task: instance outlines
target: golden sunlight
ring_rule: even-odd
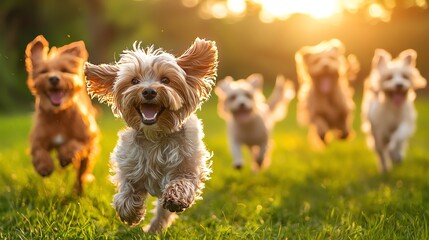
[[[369,18],[384,21],[389,21],[391,16],[392,11],[396,6],[396,0],[385,0],[383,4],[370,0],[182,0],[183,5],[187,7],[194,7],[199,5],[200,9],[200,16],[205,19],[214,18],[243,17],[249,12],[257,11],[261,21],[268,23],[277,20],[285,20],[295,14],[302,14],[310,16],[315,19],[327,19],[339,16],[346,12],[353,13],[360,11],[366,14]],[[427,4],[425,0],[407,0],[409,7],[428,8]]]

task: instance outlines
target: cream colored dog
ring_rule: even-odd
[[[239,169],[243,166],[243,159],[241,151],[241,145],[246,145],[251,151],[254,159],[255,169],[259,169],[263,166],[268,166],[269,162],[270,148],[270,134],[275,122],[282,120],[286,115],[288,104],[296,96],[292,81],[285,81],[281,75],[277,77],[275,88],[269,100],[266,101],[262,91],[263,79],[260,74],[252,74],[248,78],[235,81],[232,77],[227,77],[219,83],[214,92],[219,96],[218,112],[227,122],[229,144],[234,158],[234,166]]]
[[[178,58],[159,49],[142,49],[139,44],[134,44],[134,50],[124,50],[118,63],[95,65],[87,63],[85,67],[89,92],[110,104],[115,115],[123,118],[129,126],[119,133],[119,140],[111,156],[114,175],[113,180],[117,187],[118,193],[114,196],[113,204],[121,220],[131,225],[138,224],[145,215],[145,202],[149,194],[158,198],[156,213],[148,228],[151,233],[160,231],[170,225],[176,216],[175,212],[180,212],[191,206],[200,196],[210,172],[210,165],[208,161],[211,155],[207,150],[202,140],[204,136],[201,123],[194,113],[209,96],[216,76],[217,66],[217,49],[214,42],[196,39],[192,46]]]
[[[298,78],[300,85],[298,96],[297,114],[298,122],[302,125],[309,125],[311,130],[309,135],[311,140],[317,140],[314,136],[313,131],[315,131],[322,142],[326,143],[326,135],[329,131],[334,130],[338,131],[337,136],[342,139],[347,138],[352,131],[352,124],[354,105],[353,98],[353,89],[349,86],[349,81],[355,79],[360,67],[359,63],[354,55],[345,56],[345,48],[341,41],[333,39],[314,46],[307,46],[300,49],[295,56]]]
[[[392,163],[400,163],[404,158],[407,141],[413,133],[415,129],[416,113],[414,106],[414,100],[416,96],[414,89],[423,88],[426,86],[426,79],[423,78],[416,67],[416,60],[417,54],[414,50],[410,49],[401,52],[397,58],[393,59],[389,53],[381,49],[376,49],[372,64],[372,69],[370,74],[365,83],[364,95],[362,105],[362,118],[363,120],[362,129],[367,135],[367,141],[369,146],[375,150],[378,155],[380,171],[384,173],[390,170]]]

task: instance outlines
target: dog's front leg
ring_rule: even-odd
[[[239,142],[236,138],[232,128],[230,126],[230,128],[228,132],[228,138],[230,147],[233,157],[233,164],[236,169],[241,169],[243,165],[243,160],[240,143]]]
[[[260,169],[263,167],[267,167],[270,163],[269,150],[270,145],[266,142],[258,146],[254,146],[251,148],[253,156],[254,159],[257,165],[257,168]]]
[[[135,225],[139,223],[143,219],[146,212],[145,203],[147,196],[147,191],[142,188],[137,188],[131,183],[126,179],[123,179],[118,187],[118,193],[114,195],[113,203],[114,207],[119,215],[120,219],[130,225]]]
[[[389,154],[394,163],[398,163],[402,162],[403,159],[405,154],[406,143],[409,138],[410,138],[414,131],[414,125],[407,122],[402,122],[396,130],[392,135],[388,144],[388,148]]]
[[[80,162],[80,158],[84,158],[89,153],[85,153],[84,148],[84,144],[74,139],[71,140],[63,144],[58,147],[58,156],[61,166],[64,167],[68,165],[73,162],[73,166],[74,164],[76,168],[79,168]]]
[[[318,115],[316,115],[313,119],[313,124],[315,125],[317,132],[318,135],[321,140],[325,143],[326,143],[326,139],[325,138],[327,133],[329,129],[329,125],[327,121],[322,117]]]
[[[373,126],[372,129],[372,134],[374,138],[375,148],[375,150],[378,156],[379,164],[379,169],[381,173],[387,173],[391,168],[391,162],[389,157],[386,153],[386,145],[383,140],[382,136],[379,136],[382,134],[377,134],[376,129],[375,131]]]
[[[31,147],[32,162],[35,169],[40,175],[44,177],[50,175],[54,169],[54,164],[47,147],[40,144],[42,141],[35,139],[33,141],[32,149]]]

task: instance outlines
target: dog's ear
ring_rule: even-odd
[[[106,102],[109,104],[113,104],[113,88],[114,84],[119,68],[116,64],[106,64],[96,65],[87,62],[84,67],[85,77],[86,75],[88,93],[93,97],[96,96],[101,103]]]
[[[402,60],[405,66],[415,67],[416,65],[417,52],[415,50],[411,49],[406,49],[408,50],[405,50],[400,53],[398,58]]]
[[[343,43],[338,39],[334,39],[336,38],[332,39],[327,42],[327,46],[329,46],[331,48],[330,51],[336,53],[334,54],[340,55],[345,53],[345,47]]]
[[[400,53],[398,58],[402,60],[405,67],[406,66],[411,67],[415,70],[413,70],[413,75],[411,79],[412,84],[415,89],[424,88],[426,87],[427,83],[426,79],[422,77],[419,71],[415,68],[416,66],[417,53],[415,50],[411,49],[407,49]]]
[[[261,74],[255,73],[248,76],[246,80],[256,89],[262,90],[263,82],[263,76]]]
[[[390,61],[392,57],[391,56],[386,50],[382,49],[376,49],[375,52],[372,62],[372,64],[373,68],[377,68],[380,70],[384,70],[388,67],[387,66],[388,61]]]
[[[192,88],[197,90],[200,99],[204,100],[208,98],[215,81],[217,73],[218,57],[218,52],[215,41],[209,41],[202,39],[196,38],[193,44],[179,57],[176,60],[179,66],[184,70],[186,74],[186,78],[187,82]]]
[[[42,60],[46,59],[49,49],[49,44],[47,40],[41,35],[39,35],[31,42],[27,45],[25,53],[26,57],[25,61],[26,67],[28,74],[27,84],[30,90],[35,95],[35,91],[33,77],[33,71],[36,65],[37,66]]]
[[[226,92],[227,92],[230,87],[230,84],[235,80],[230,76],[228,76],[223,79],[224,80],[218,81],[218,83],[214,90],[215,90],[216,95],[220,97],[224,97]]]
[[[59,48],[58,50],[59,54],[70,54],[77,57],[87,60],[88,56],[88,53],[86,49],[85,44],[83,41],[77,41],[64,46]]]

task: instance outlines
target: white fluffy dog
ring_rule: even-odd
[[[390,170],[392,163],[400,163],[404,157],[407,141],[413,133],[415,129],[416,111],[414,105],[414,100],[416,96],[414,89],[423,88],[426,86],[426,79],[423,78],[416,67],[416,60],[417,54],[414,50],[410,49],[401,52],[397,58],[393,59],[389,53],[381,49],[376,49],[372,64],[372,69],[370,74],[366,81],[362,106],[362,116],[363,122],[362,129],[367,135],[368,145],[374,149],[378,155],[380,171],[384,173]]]
[[[277,77],[275,88],[270,98],[266,101],[262,91],[263,79],[261,74],[252,74],[248,78],[235,81],[232,77],[227,77],[219,83],[214,92],[219,96],[218,113],[222,117],[227,121],[228,135],[230,147],[234,158],[234,166],[239,170],[243,164],[243,159],[241,151],[241,145],[246,145],[251,151],[254,159],[255,169],[259,169],[263,166],[267,166],[269,163],[270,134],[275,122],[282,120],[285,116],[289,102],[294,98],[295,92],[292,81],[285,81],[281,75]]]
[[[128,128],[120,132],[118,142],[111,156],[114,175],[113,180],[117,187],[118,192],[114,197],[113,204],[121,220],[131,225],[138,224],[145,216],[145,200],[149,194],[158,197],[156,213],[147,229],[150,233],[161,231],[170,225],[176,216],[173,212],[180,212],[191,206],[197,198],[198,199],[211,170],[208,160],[211,156],[202,141],[203,136],[202,125],[194,113],[209,96],[216,76],[217,66],[217,49],[214,42],[203,40],[197,38],[193,44],[184,54],[177,58],[161,50],[143,49],[135,43],[133,50],[124,50],[118,63],[95,65],[87,63],[85,67],[89,92],[110,104],[115,115],[121,117],[126,121]]]

